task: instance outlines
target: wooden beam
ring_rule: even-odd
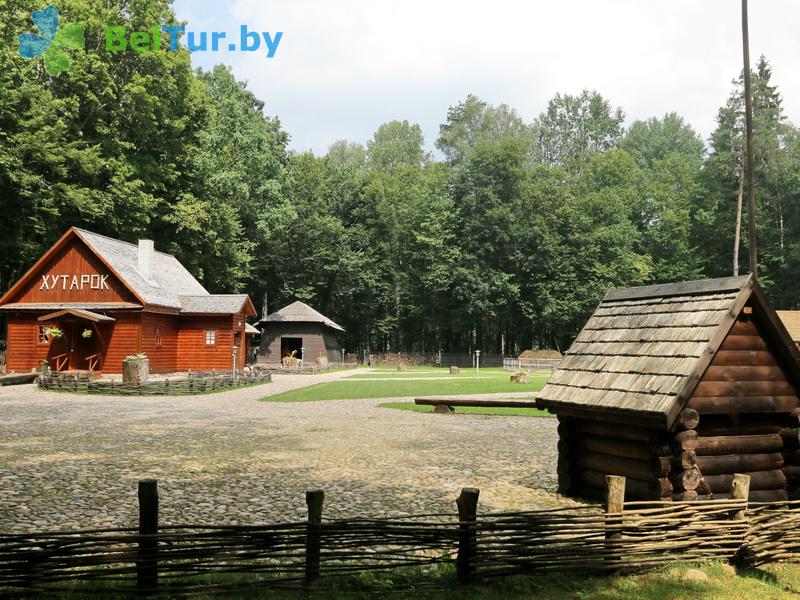
[[[707,396],[693,396],[689,401],[687,406],[696,410],[702,415],[729,415],[747,413],[789,413],[800,405],[800,399],[791,393],[783,395],[761,395],[741,396],[729,395]]]
[[[697,456],[696,461],[697,466],[704,475],[727,474],[739,472],[775,470],[782,467],[784,463],[783,456],[778,452],[771,453],[711,455]]]
[[[776,366],[777,363],[773,354],[766,350],[720,350],[715,357],[713,361],[713,366]],[[723,343],[723,349],[726,343]]]
[[[782,451],[784,444],[780,434],[764,434],[762,435],[753,435],[700,437],[697,441],[695,450],[698,456],[698,461],[701,456],[743,453],[769,453]]]

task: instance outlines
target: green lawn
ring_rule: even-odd
[[[531,416],[552,416],[546,411],[537,409],[502,407],[492,408],[480,407],[455,407],[456,414],[462,413],[469,414],[492,415],[508,415]],[[387,402],[377,405],[380,407],[426,413],[432,413],[434,410],[434,406],[418,405],[412,402]]]
[[[456,600],[513,599],[536,600],[790,600],[800,597],[800,567],[796,564],[771,564],[738,573],[726,563],[711,562],[703,564],[682,564],[638,574],[598,577],[589,577],[580,573],[505,577],[465,586],[456,581],[451,568],[423,575],[412,569],[406,576],[398,572],[364,572],[334,581],[324,580],[306,590],[284,589],[268,589],[256,584],[260,576],[251,574],[197,576],[195,584],[219,584],[230,586],[223,597],[235,599],[300,599],[315,597],[348,600],[388,597],[404,600],[429,599]],[[88,591],[118,586],[120,582],[131,587],[130,579],[121,578],[90,583],[76,582],[66,586],[69,591],[58,596],[76,599],[101,597]],[[126,593],[110,589],[102,597],[122,600],[139,597],[133,591]],[[196,592],[187,597],[202,599],[220,597],[210,593]],[[158,597],[172,597],[167,591]],[[25,597],[40,597],[34,593]]]
[[[382,398],[409,397],[527,392],[533,393],[542,389],[546,381],[546,377],[533,378],[529,384],[511,383],[507,375],[484,379],[461,377],[445,380],[416,380],[386,379],[375,381],[360,381],[352,378],[320,384],[262,398],[263,401],[280,402],[294,402],[347,399]]]
[[[401,380],[407,378],[438,378],[442,377],[451,378],[476,378],[476,370],[472,368],[462,369],[461,373],[451,375],[448,368],[421,368],[404,372],[385,370],[378,370],[367,373],[360,372],[349,377],[346,379],[369,379],[376,378]],[[479,378],[486,378],[509,379],[511,373],[500,368],[481,368],[479,374]],[[536,373],[529,376],[532,378],[546,378],[548,373]]]

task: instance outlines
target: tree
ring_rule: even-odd
[[[367,160],[370,167],[375,169],[387,171],[402,166],[422,166],[429,158],[423,147],[424,140],[421,129],[418,124],[411,124],[407,121],[391,121],[380,126],[371,140],[367,143]]]
[[[786,121],[779,92],[771,82],[771,67],[762,56],[752,77],[753,86],[754,178],[756,197],[756,219],[760,262],[759,267],[760,283],[765,286],[773,301],[784,304],[795,300],[781,291],[796,272],[787,255],[787,241],[791,236],[796,210],[796,198],[787,184],[798,164],[787,143],[795,134],[795,129]],[[732,254],[734,265],[741,261],[742,248],[735,242],[740,222],[749,216],[742,209],[742,150],[744,135],[743,108],[743,78],[740,74],[725,106],[719,110],[716,128],[710,139],[711,151],[704,169],[704,181],[707,192],[703,201],[696,209],[696,244],[703,252],[708,275],[729,274]],[[747,244],[746,235],[741,235]]]
[[[526,146],[532,146],[532,139],[530,130],[515,110],[504,104],[495,107],[470,94],[465,100],[449,109],[446,122],[440,126],[440,132],[435,146],[440,150],[451,165],[463,165],[472,149],[482,140],[497,140],[507,138],[521,139]]]
[[[628,129],[620,141],[620,147],[630,153],[636,160],[638,165],[643,168],[653,168],[656,161],[663,160],[672,155],[678,155],[692,161],[699,167],[702,163],[705,151],[705,147],[701,138],[683,118],[676,113],[668,113],[661,119],[654,117],[643,121],[637,120]]]
[[[612,108],[611,104],[597,92],[584,89],[578,96],[556,94],[550,101],[546,110],[534,122],[532,126],[534,136],[544,163],[553,166],[560,166],[573,170],[580,170],[594,153],[600,153],[615,147],[622,136],[624,115],[621,108]]]

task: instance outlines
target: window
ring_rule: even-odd
[[[215,330],[207,329],[209,330],[205,330],[205,341],[206,345],[213,345],[215,344],[216,336],[216,332]]]
[[[49,344],[50,338],[48,331],[48,327],[44,325],[38,325],[38,344]]]
[[[154,336],[155,344],[156,348],[161,348],[162,344],[161,330],[159,325],[155,326]]]

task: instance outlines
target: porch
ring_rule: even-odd
[[[86,310],[70,308],[46,314],[38,318],[39,326],[38,334],[40,343],[49,341],[47,361],[51,369],[56,372],[73,371],[86,371],[93,373],[101,371],[108,345],[108,341],[115,319],[106,315]]]

